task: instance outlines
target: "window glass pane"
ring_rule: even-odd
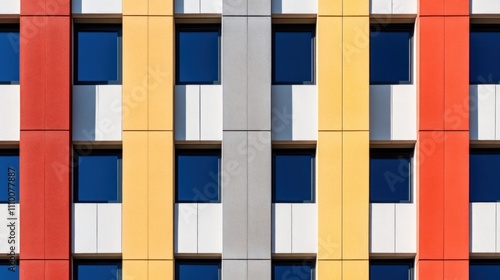
[[[388,203],[411,202],[411,151],[401,151],[391,150],[385,151],[372,151],[370,161],[370,203]]]
[[[18,27],[10,28],[0,29],[0,84],[19,84],[20,69],[19,48],[20,43]]]
[[[500,187],[499,183],[500,179],[500,172],[498,172],[500,165],[500,151],[471,151],[470,158],[470,202],[495,202],[500,201]]]
[[[500,263],[494,261],[490,262],[486,261],[471,261],[469,274],[470,272],[470,280],[496,280],[500,279]]]
[[[216,280],[220,279],[220,266],[219,262],[213,262],[205,261],[207,262],[177,261],[176,264],[176,280]]]
[[[1,263],[0,264],[0,279],[5,280],[18,280],[19,278],[19,266],[17,265],[11,266],[9,263],[3,262]]]
[[[176,171],[177,189],[176,194],[177,198],[177,202],[219,202],[219,181],[220,159],[220,151],[197,151],[180,151],[177,155],[177,166]]]
[[[413,26],[396,26],[370,32],[370,84],[394,84],[409,83],[411,80],[411,39]]]
[[[273,179],[274,183],[273,190],[274,202],[314,202],[314,151],[306,151],[290,150],[288,151],[278,151],[274,153],[273,165]]]
[[[283,262],[277,262],[273,264],[272,279],[275,280],[293,279],[310,280],[314,279],[314,260],[303,260],[305,261]]]
[[[76,38],[76,83],[97,84],[116,84],[120,82],[120,73],[119,64],[121,63],[120,44],[120,28],[116,26],[114,27],[109,26],[95,27],[84,26],[79,29],[77,27]]]
[[[389,279],[394,280],[408,280],[412,279],[412,273],[413,261],[371,261],[370,264],[370,280],[385,280]]]
[[[118,261],[104,261],[100,262],[82,261],[77,261],[74,265],[74,274],[75,280],[121,280],[121,263]]]
[[[283,26],[275,27],[273,37],[274,46],[273,51],[273,84],[310,84],[314,82],[313,70],[314,66],[314,26]]]
[[[496,84],[500,83],[500,63],[500,52],[498,51],[500,48],[500,27],[494,27],[490,26],[482,28],[479,26],[471,27],[470,40],[470,84]]]
[[[120,194],[121,182],[121,153],[114,151],[109,152],[94,152],[89,155],[82,155],[78,156],[77,166],[75,174],[75,183],[77,181],[76,202],[120,202],[121,200]]]
[[[11,197],[10,203],[11,202],[19,202],[19,164],[19,156],[17,151],[13,152],[0,152],[0,176],[1,180],[0,189],[0,203],[9,203],[9,197]],[[14,192],[10,189],[14,188]],[[16,200],[12,201],[12,197]]]
[[[213,84],[219,82],[219,46],[220,28],[217,26],[179,26],[177,34],[177,80],[178,84]]]

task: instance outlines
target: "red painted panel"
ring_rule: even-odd
[[[47,56],[46,49],[46,23],[47,19],[44,17],[21,17],[20,22],[20,34],[21,38],[20,55],[20,67],[21,111],[21,130],[30,130],[43,129],[45,126],[45,106],[46,84],[46,76],[47,72],[46,65]]]
[[[70,0],[21,0],[21,14],[24,15],[70,15],[70,11],[71,7]]]
[[[422,15],[443,15],[445,7],[445,0],[419,0],[419,14]]]
[[[21,14],[24,15],[44,15],[45,13],[45,4],[46,0],[21,0]]]
[[[447,15],[469,15],[470,10],[469,1],[471,0],[445,0],[445,7],[444,7],[446,16]]]
[[[434,131],[432,132],[419,132],[418,146],[419,160],[419,194],[418,217],[419,226],[418,229],[418,253],[421,259],[443,259],[443,253],[444,207],[443,209],[444,193],[443,185],[444,179],[443,175],[444,151],[444,132]]]
[[[63,280],[67,280],[71,279],[70,272],[70,261],[68,260],[60,261],[62,260],[51,260],[45,262],[45,279],[49,280],[52,279]]]
[[[430,261],[426,260],[425,261],[421,260],[419,261],[418,262],[418,279],[433,280],[443,280],[444,272],[444,266],[443,261],[439,261],[434,260]]]
[[[21,251],[20,255],[22,259],[44,259],[45,221],[44,210],[45,204],[44,200],[45,196],[44,188],[45,174],[43,167],[45,164],[44,142],[45,142],[44,132],[33,132],[21,131],[20,140],[20,179],[20,213],[21,217],[20,222],[22,230],[20,232]],[[40,279],[38,278],[29,278],[32,279]]]
[[[444,186],[445,192],[444,199],[444,255],[445,259],[467,259],[469,255],[469,133],[466,131],[458,132],[446,132],[444,170]]]
[[[47,73],[46,86],[47,90],[46,101],[46,128],[51,129],[60,129],[69,130],[70,124],[70,69],[71,53],[70,48],[71,44],[70,33],[70,28],[71,24],[70,17],[48,17],[47,32],[47,57],[52,58],[47,60]]]
[[[444,264],[444,280],[468,280],[469,278],[469,261],[467,260],[463,260],[459,261],[445,261]]]
[[[422,17],[419,22],[420,45],[419,72],[419,130],[442,130],[444,127],[444,116],[443,112],[444,108],[444,19],[440,17]]]
[[[19,265],[20,271],[20,280],[44,279],[45,271],[45,261],[41,260],[21,260]]]
[[[445,20],[445,111],[445,130],[469,130],[469,17],[446,17]]]

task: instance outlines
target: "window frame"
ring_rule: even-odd
[[[307,258],[303,259],[294,259],[286,260],[280,259],[276,260],[272,260],[271,269],[271,280],[280,280],[275,278],[276,277],[274,269],[276,265],[300,266],[309,265],[311,269],[311,280],[315,280],[316,278],[316,260],[314,259],[310,259]]]
[[[272,39],[271,62],[272,66],[271,77],[271,81],[272,85],[316,85],[316,79],[317,81],[316,72],[316,68],[315,70],[317,64],[316,59],[316,48],[317,44],[316,39],[316,24],[306,23],[308,24],[272,24]],[[275,36],[276,32],[292,32],[295,31],[306,31],[312,33],[311,46],[312,53],[311,54],[311,81],[305,81],[301,83],[287,82],[278,82],[275,80],[276,68],[275,61],[276,47],[276,43]]]
[[[473,32],[496,32],[500,35],[500,24],[481,24],[473,23],[475,24],[470,24],[469,37],[469,70],[472,74],[471,65],[472,57],[471,46],[472,40],[470,40],[471,36]],[[500,81],[495,81],[483,83],[476,81],[472,81],[470,75],[469,76],[469,84],[472,85],[500,85]]]
[[[73,37],[73,85],[122,85],[123,79],[123,34],[122,25],[114,23],[106,24],[97,24],[75,23],[73,27],[74,36]],[[78,58],[79,50],[78,33],[81,31],[93,31],[97,32],[104,31],[112,31],[118,33],[117,46],[117,80],[107,81],[78,81]]]
[[[0,199],[0,205],[5,204],[19,204],[20,202],[20,197],[21,199],[20,192],[21,188],[20,183],[20,150],[18,149],[0,149],[0,157],[3,156],[18,156],[19,166],[17,170],[16,169],[17,177],[19,177],[19,181],[16,181],[17,191],[18,193],[16,194],[18,198],[16,201],[12,202],[6,201],[1,201]]]
[[[104,264],[113,265],[117,265],[117,270],[121,271],[120,272],[120,276],[116,278],[118,279],[122,279],[123,277],[123,267],[122,260],[116,259],[73,259],[72,270],[72,279],[77,280],[79,280],[77,276],[78,269],[77,268],[79,264],[92,264],[97,265]]]
[[[183,264],[198,265],[204,265],[211,264],[215,266],[215,264],[218,268],[219,275],[218,280],[222,280],[222,267],[221,260],[205,259],[192,259],[194,260],[188,259],[176,259],[175,262],[175,272],[174,279],[177,280],[183,280],[181,279],[180,278],[179,271],[179,265]]]
[[[369,269],[371,268],[372,264],[379,264],[390,265],[405,264],[405,265],[409,264],[409,276],[408,280],[414,280],[415,278],[415,260],[413,259],[388,259],[390,260],[382,259],[370,259],[369,264]],[[372,279],[369,276],[370,280]]]
[[[221,34],[221,24],[191,24],[185,23],[183,24],[176,24],[175,27],[175,85],[220,85],[221,83],[222,56],[221,51],[222,47]],[[190,31],[194,32],[207,31],[217,32],[218,36],[218,77],[217,81],[210,82],[202,81],[186,82],[182,82],[179,80],[180,76],[177,71],[180,69],[180,59],[178,51],[181,48],[179,47],[180,41],[179,36],[182,31]]]
[[[20,28],[20,24],[16,23],[10,23],[8,24],[1,24],[0,27],[0,32],[15,32],[19,34],[19,40],[21,40],[20,33],[21,35]],[[0,80],[0,85],[20,85],[21,75],[21,71],[20,42],[19,45],[19,50],[18,48],[17,53],[19,56],[19,70],[18,77],[19,75],[19,80],[15,81],[6,81]]]
[[[415,40],[414,36],[415,34],[415,23],[405,23],[389,24],[385,26],[379,24],[375,24],[371,23],[370,26],[370,38],[373,31],[374,32],[395,32],[402,31],[409,32],[409,77],[409,81],[400,81],[396,84],[388,81],[376,82],[372,82],[371,77],[371,69],[369,75],[369,85],[414,85],[414,80],[415,68],[414,70],[415,63],[415,59],[414,54],[415,48],[414,44]],[[371,59],[371,48],[370,50],[370,61]]]

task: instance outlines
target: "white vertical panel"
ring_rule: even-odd
[[[392,0],[392,14],[398,15],[401,14],[412,14],[416,15],[418,10],[418,0]]]
[[[9,213],[8,203],[0,204],[0,224],[1,222],[0,231],[0,254],[10,254],[10,246],[15,245],[16,249],[15,252],[19,254],[19,250],[20,244],[19,245],[20,228],[20,218],[19,211],[20,209],[19,204],[14,204],[10,206],[15,208],[14,214],[12,217]],[[11,244],[8,242],[13,240],[8,238],[11,236],[11,230],[9,226],[10,222],[13,222],[15,228],[13,234],[15,237],[15,244]],[[17,218],[17,220],[8,220],[8,218]]]
[[[476,253],[490,253],[495,252],[496,248],[496,203],[471,203],[471,237],[470,235],[471,252]]]
[[[0,141],[19,141],[20,137],[20,85],[0,85]]]
[[[186,85],[184,86],[175,86],[175,140],[200,140],[200,134],[200,85]]]
[[[309,0],[272,0],[272,13],[275,14],[316,14],[318,9],[317,4],[318,1],[314,0],[313,1]]]
[[[122,1],[120,0],[73,0],[72,3],[72,12],[75,14],[122,14]]]
[[[392,131],[391,120],[391,85],[370,85],[370,108],[369,112],[370,116],[370,140],[390,140]]]
[[[292,130],[293,140],[317,140],[318,122],[318,110],[317,87],[316,85],[292,85],[293,95],[292,99],[293,105],[293,132]]]
[[[196,14],[200,13],[200,0],[175,0],[174,4],[175,6],[175,13],[178,14]],[[208,0],[204,0],[202,1],[206,1]]]
[[[291,204],[287,203],[277,203],[272,205],[272,228],[273,232],[272,241],[272,253],[292,253],[292,208]]]
[[[472,140],[494,140],[495,138],[496,121],[495,110],[496,108],[495,85],[471,85],[470,90],[471,99],[470,106],[470,136]]]
[[[204,203],[202,204],[198,204],[198,253],[222,253],[222,203]]]
[[[391,14],[392,12],[392,0],[371,0],[370,3],[370,14]]]
[[[97,107],[96,134],[96,140],[105,141],[121,141],[122,137],[122,85],[99,85],[97,96]]]
[[[98,86],[90,85],[80,85],[76,86],[73,86],[72,113],[72,139],[75,141],[95,141],[96,137],[95,133],[97,114],[97,106]]]
[[[416,140],[417,136],[417,129],[416,125],[417,121],[417,110],[416,85],[391,85],[391,128],[392,126],[391,140]]]
[[[74,203],[73,222],[73,253],[97,253],[97,204],[93,203]]]
[[[20,0],[0,0],[0,14],[20,14]]]
[[[471,13],[474,14],[500,14],[500,1],[496,0],[471,0]]]
[[[97,223],[97,249],[98,253],[121,253],[122,235],[122,203],[103,203],[97,205],[98,222]]]
[[[317,205],[314,203],[293,203],[292,206],[292,253],[317,253]]]
[[[379,204],[373,203],[369,205],[371,210],[370,215],[371,215],[370,226],[370,249],[372,253],[395,253],[395,205],[391,203],[387,203]]]
[[[223,117],[222,108],[222,85],[201,85],[200,94],[201,105],[200,106],[201,123],[200,124],[200,140],[212,140],[222,141],[222,115]]]
[[[203,14],[222,14],[222,0],[199,0],[200,2],[200,7],[201,11],[199,11]]]
[[[415,202],[411,203],[399,203],[395,204],[395,253],[416,253],[417,228],[416,213],[416,206]]]
[[[175,205],[175,253],[197,253],[197,247],[198,239],[197,241],[198,221],[198,203],[180,203]]]

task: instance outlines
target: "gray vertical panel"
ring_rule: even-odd
[[[248,15],[265,15],[270,16],[271,14],[271,0],[248,0]]]
[[[251,280],[255,280],[257,279],[251,278],[247,278],[248,265],[248,261],[246,260],[223,260],[222,263],[222,279],[225,280],[245,280],[249,279]]]
[[[223,14],[224,16],[229,15],[247,15],[247,10],[248,6],[247,1],[249,0],[223,0]],[[206,0],[201,0],[204,1],[208,1]]]
[[[247,132],[233,132],[223,131],[222,153],[223,171],[222,184],[223,222],[223,259],[247,259],[247,214],[248,210],[247,185],[248,160],[247,151]],[[232,280],[238,278],[228,278]]]
[[[271,163],[271,131],[249,132],[248,139],[248,234],[248,259],[270,259],[271,257],[271,199],[271,186],[272,182]]]
[[[222,78],[223,90],[223,130],[247,130],[247,124],[247,51],[247,17],[223,17],[222,22],[222,39],[223,43],[222,50],[222,64],[223,74]]]
[[[248,130],[271,130],[271,58],[272,54],[271,31],[271,17],[249,17],[248,20]]]
[[[248,279],[255,280],[270,280],[271,278],[271,260],[249,260],[248,263]],[[286,278],[289,279],[297,279],[293,277],[289,277],[291,278]]]

